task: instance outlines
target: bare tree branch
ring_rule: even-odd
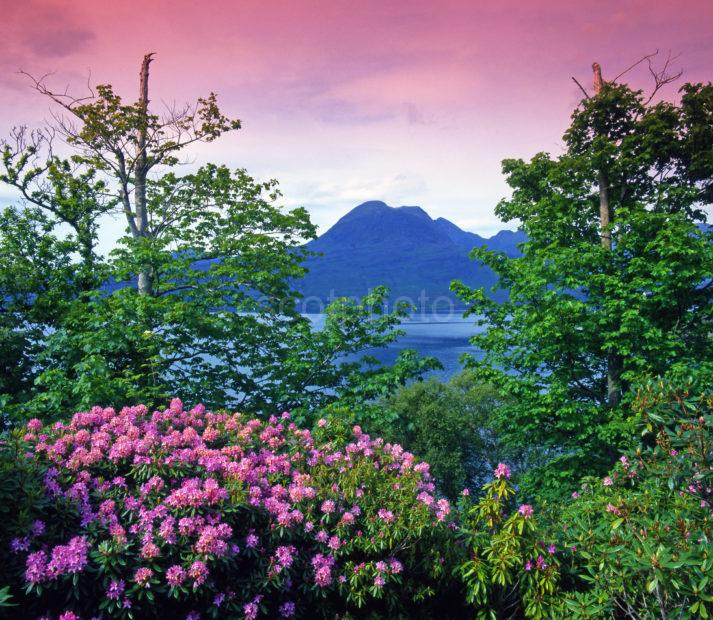
[[[573,76],[571,78],[577,85],[583,93],[586,96],[584,97],[588,99],[591,97],[577,79]]]
[[[656,51],[650,54],[644,56],[628,67],[617,76],[610,81],[614,84],[617,80],[643,62],[647,61],[651,64],[651,58],[655,57],[659,52],[658,48]]]
[[[683,70],[679,70],[678,72],[671,74],[669,72],[669,68],[672,61],[676,60],[678,56],[672,58],[670,51],[669,52],[663,66],[660,70],[656,70],[650,58],[648,60],[648,65],[649,71],[654,80],[654,88],[644,105],[648,105],[653,99],[657,92],[667,84],[677,81],[683,74]]]

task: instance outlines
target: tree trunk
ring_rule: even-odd
[[[147,140],[148,108],[149,99],[148,94],[149,66],[152,60],[153,53],[145,54],[142,62],[140,74],[139,105],[143,115],[142,122],[138,130],[137,141],[137,154],[135,162],[134,183],[135,216],[137,233],[139,238],[146,238],[148,234],[148,215],[146,199],[147,158],[146,147]],[[153,295],[153,276],[151,266],[146,264],[138,275],[138,289],[140,294]]]
[[[95,275],[96,271],[95,265],[94,244],[95,240],[91,230],[91,225],[85,222],[76,226],[75,227],[81,260],[81,278],[80,287],[83,292],[88,292],[96,287]]]
[[[612,241],[610,227],[612,216],[609,195],[609,180],[606,170],[600,169],[598,173],[599,205],[601,237],[601,245],[608,250],[612,250]],[[608,348],[607,353],[607,403],[613,407],[619,404],[621,396],[621,382],[620,378],[622,367],[622,359],[613,348]],[[596,62],[592,64],[593,72],[593,83],[595,96],[600,95],[604,86],[600,65]]]

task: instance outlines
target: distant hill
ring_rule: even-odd
[[[296,288],[307,298],[316,298],[307,308],[310,312],[318,307],[317,299],[325,302],[334,297],[343,296],[361,297],[376,286],[383,284],[391,289],[391,303],[398,298],[408,298],[419,310],[423,304],[426,310],[432,310],[440,297],[458,304],[457,298],[449,290],[450,282],[456,278],[474,287],[491,287],[497,279],[488,268],[469,259],[468,254],[473,247],[481,246],[515,255],[519,254],[517,244],[526,240],[523,232],[501,231],[489,239],[464,230],[444,218],[433,219],[418,206],[391,207],[380,201],[371,201],[358,205],[321,236],[307,245],[308,249],[323,254],[307,260],[306,265],[309,271],[305,278],[295,283]],[[450,304],[444,299],[435,307],[445,312]]]

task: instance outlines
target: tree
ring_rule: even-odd
[[[73,257],[78,248],[77,240],[71,236],[62,239],[57,236],[55,223],[38,208],[29,208],[22,211],[11,207],[0,212],[0,406],[2,410],[1,429],[8,421],[7,401],[10,395],[15,403],[22,405],[31,398],[33,384],[38,374],[38,367],[34,362],[43,345],[47,332],[57,327],[68,306],[85,283],[77,278],[78,269]]]
[[[446,382],[431,378],[402,387],[379,401],[379,411],[372,412],[355,402],[351,409],[358,415],[356,420],[370,433],[377,434],[386,440],[400,445],[429,462],[439,491],[451,499],[457,499],[465,487],[474,490],[490,480],[495,465],[500,461],[512,462],[512,455],[506,452],[492,431],[490,420],[493,411],[502,404],[500,397],[492,387],[478,382],[471,371],[466,370]]]
[[[154,169],[175,167],[180,161],[179,152],[195,142],[212,142],[225,132],[240,129],[240,120],[229,120],[219,109],[215,93],[179,108],[168,108],[162,116],[149,112],[149,69],[154,53],[144,55],[140,70],[139,97],[135,103],[126,104],[108,83],[90,90],[87,96],[79,97],[51,90],[43,77],[37,79],[27,74],[38,92],[52,100],[63,113],[54,115],[55,123],[45,132],[34,134],[35,138],[29,146],[19,130],[14,150],[8,142],[4,149],[4,160],[7,172],[1,179],[19,188],[25,198],[43,208],[59,214],[45,188],[48,179],[41,173],[50,172],[58,165],[69,166],[50,153],[45,167],[28,167],[43,141],[51,147],[51,138],[58,134],[75,150],[71,160],[75,167],[75,174],[106,177],[101,187],[105,193],[104,200],[95,202],[95,207],[85,210],[86,214],[99,214],[118,205],[125,216],[130,233],[135,240],[150,239],[155,228],[151,226],[147,197],[149,173]],[[153,294],[155,275],[147,264],[138,271],[138,289],[143,294]]]
[[[0,246],[23,248],[13,259],[13,249],[5,253],[9,274],[25,264],[37,286],[23,293],[23,306],[15,304],[1,343],[19,360],[12,366],[25,370],[2,390],[7,406],[21,416],[57,417],[96,403],[156,403],[176,394],[189,401],[258,412],[289,408],[304,411],[347,397],[377,398],[434,365],[405,353],[392,369],[373,363],[373,358],[360,358],[360,351],[392,342],[405,309],[381,316],[369,315],[385,299],[382,288],[359,304],[340,300],[329,309],[326,329],[316,333],[298,309],[292,282],[303,275],[304,243],[316,234],[305,209],[284,210],[280,205],[277,181],[257,182],[246,171],[209,163],[186,175],[177,173],[178,153],[193,142],[210,141],[240,125],[221,114],[214,95],[159,118],[148,108],[148,54],[143,59],[138,102],[126,105],[109,85],[98,86],[88,97],[76,98],[50,91],[43,79],[33,81],[36,89],[57,104],[65,116],[56,115],[54,125],[40,133],[17,129],[3,146],[3,170],[0,179],[20,190],[28,230],[18,229],[10,215],[0,231]],[[125,215],[128,229],[105,261],[96,254],[97,231],[103,215],[117,209]],[[48,281],[29,228],[39,231],[44,254],[66,262],[80,277],[62,271]],[[60,159],[51,149],[57,134],[74,150],[67,159]],[[14,298],[13,281],[0,279],[0,296]],[[43,313],[41,302],[45,297],[61,298],[61,303]],[[64,224],[72,231],[64,240],[51,235]],[[32,324],[33,346],[19,336]]]
[[[546,487],[555,494],[562,480],[577,476],[583,463],[594,473],[609,466],[631,427],[627,405],[633,383],[643,376],[664,374],[673,367],[701,366],[713,360],[711,298],[713,294],[713,235],[706,225],[704,208],[713,199],[713,85],[689,84],[682,86],[680,103],[651,103],[651,98],[614,80],[598,84],[595,95],[585,94],[564,137],[566,151],[556,159],[542,152],[529,161],[505,160],[502,167],[514,194],[497,205],[496,212],[504,221],[520,221],[529,239],[521,246],[523,256],[512,258],[477,247],[471,257],[487,264],[499,277],[498,288],[509,290],[509,301],[499,305],[483,293],[454,282],[454,288],[470,306],[469,312],[485,330],[471,341],[485,352],[482,360],[468,360],[479,379],[491,382],[514,399],[499,410],[496,425],[504,440],[540,464],[522,479],[525,488]],[[653,71],[656,90],[669,80],[667,73]]]

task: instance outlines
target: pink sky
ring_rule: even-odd
[[[242,119],[245,129],[191,153],[197,165],[208,160],[244,167],[257,177],[280,179],[286,205],[305,205],[322,231],[357,203],[368,199],[422,206],[433,216],[444,216],[469,229],[486,235],[502,227],[492,209],[508,191],[500,173],[500,160],[506,157],[528,157],[540,150],[559,153],[562,134],[579,93],[570,76],[589,84],[592,60],[601,62],[606,80],[646,53],[671,50],[689,82],[713,80],[713,3],[709,0],[540,1],[238,0],[107,1],[1,0],[0,42],[0,134],[15,124],[36,125],[48,116],[48,105],[16,71],[21,68],[34,74],[54,72],[49,84],[81,91],[90,69],[94,82],[110,82],[129,99],[135,97],[139,61],[146,51],[157,52],[151,75],[152,101],[183,101],[216,91],[225,114]],[[632,83],[647,87],[646,70],[630,73]]]

